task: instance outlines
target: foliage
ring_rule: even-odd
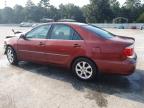
[[[77,6],[76,6],[73,4],[69,4],[65,5],[61,4],[59,7],[60,18],[63,19],[63,18],[68,19],[73,19],[79,22],[84,22],[85,19],[84,18],[82,10]]]
[[[141,0],[126,0],[126,1],[123,6],[120,6],[120,3],[116,0],[90,0],[90,4],[86,5],[81,8],[73,4],[68,4],[64,5],[62,4],[57,8],[51,5],[50,6],[49,0],[40,0],[40,1],[37,5],[32,2],[32,0],[28,0],[25,7],[19,6],[21,5],[16,5],[14,8],[6,7],[4,9],[0,9],[0,23],[20,23],[24,21],[35,22],[40,22],[40,19],[46,18],[53,19],[56,21],[60,19],[73,19],[79,22],[96,23],[108,23],[114,21],[112,20],[118,17],[123,17],[128,19],[130,23],[131,22],[143,22],[144,10],[144,4],[141,3]]]
[[[141,3],[141,0],[126,0],[126,2],[124,4],[125,7],[129,9],[137,8],[140,7]]]
[[[90,4],[85,8],[86,12],[85,16],[87,19],[87,21],[91,21],[92,20],[93,22],[97,22],[101,23],[106,22],[110,22],[112,18],[113,14],[111,8],[110,10],[110,5],[109,0],[90,0]],[[92,18],[91,17],[92,15]]]
[[[50,6],[49,1],[50,0],[41,0],[38,5],[41,7],[48,8]]]
[[[144,11],[139,17],[137,20],[137,22],[139,22],[144,23]]]
[[[142,10],[143,7],[141,3],[141,0],[126,0],[126,1],[121,9],[121,13],[124,13],[125,14],[125,18],[126,16],[129,20],[129,22],[136,22],[136,21],[139,16],[143,11]]]
[[[5,23],[9,23],[13,22],[13,17],[14,19],[13,15],[14,17],[13,13],[13,9],[9,7],[5,7],[1,12],[1,21],[0,22]]]
[[[36,5],[31,1],[33,0],[28,0],[26,4],[27,9],[28,8]]]
[[[96,19],[91,7],[91,5],[87,5],[82,8],[84,15],[84,16],[86,19],[85,18],[86,22],[91,23],[97,22],[97,19]]]
[[[112,11],[113,14],[113,18],[116,18],[121,16],[120,13],[121,9],[120,8],[120,3],[116,0],[110,0],[110,7]]]
[[[13,13],[14,23],[21,23],[21,21],[23,21],[25,16],[24,15],[24,8],[23,7],[19,5],[15,5],[14,10],[13,8]]]

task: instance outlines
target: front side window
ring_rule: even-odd
[[[38,38],[43,39],[47,38],[47,35],[49,30],[51,26],[49,25],[45,25],[38,27],[29,32],[26,36],[28,38]]]

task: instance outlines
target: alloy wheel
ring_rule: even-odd
[[[91,77],[93,73],[93,69],[91,65],[88,63],[84,61],[80,61],[82,62],[78,62],[76,65],[75,69],[76,73],[81,79],[85,79],[85,80],[90,78]]]
[[[13,63],[14,61],[14,54],[11,48],[8,48],[7,53],[7,57],[10,63]]]

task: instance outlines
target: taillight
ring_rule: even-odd
[[[134,45],[130,45],[132,46],[126,47],[123,51],[123,55],[127,57],[129,57],[133,56],[134,52]]]

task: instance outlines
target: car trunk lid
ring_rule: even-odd
[[[121,57],[127,59],[125,58],[130,58],[131,57],[135,54],[134,49],[134,47],[135,39],[131,37],[117,36],[116,36],[110,40],[113,41],[115,43],[120,45],[122,49],[121,52]]]
[[[113,37],[115,38],[111,38],[111,40],[116,42],[123,43],[127,45],[133,45],[135,41],[135,39],[131,37],[117,36]]]

